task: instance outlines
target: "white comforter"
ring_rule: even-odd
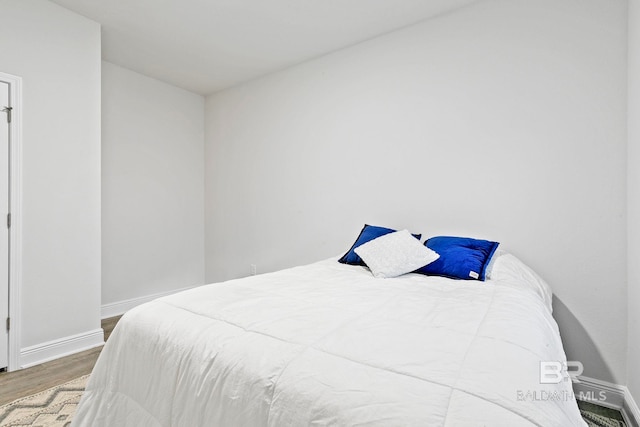
[[[320,425],[353,426],[584,426],[567,380],[557,384],[540,384],[540,361],[566,361],[557,326],[548,307],[548,295],[526,276],[508,269],[508,258],[500,265],[501,256],[496,262],[492,281],[461,281],[410,274],[394,279],[374,279],[367,268],[341,265],[334,259],[273,273],[204,286],[145,304],[123,316],[105,347],[91,377],[72,426],[78,427],[211,426],[297,426]]]

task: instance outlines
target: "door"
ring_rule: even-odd
[[[0,218],[9,213],[9,171],[10,127],[11,112],[10,97],[10,86],[7,82],[0,81],[0,125]],[[8,356],[9,338],[8,333],[9,324],[8,320],[9,316],[9,238],[8,221],[6,225],[0,222],[0,369],[5,369],[8,365]]]

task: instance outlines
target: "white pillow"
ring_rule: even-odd
[[[371,271],[374,276],[378,278],[390,278],[399,276],[416,270],[438,259],[439,255],[434,251],[422,245],[419,240],[414,237],[406,230],[401,230],[384,235],[365,243],[354,249],[355,253],[362,258]]]

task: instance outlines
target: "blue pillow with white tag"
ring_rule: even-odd
[[[343,255],[338,261],[339,263],[354,265],[366,266],[363,260],[356,254],[354,250],[361,245],[372,240],[387,234],[397,231],[393,229],[365,224],[358,237],[348,252]],[[414,237],[419,240],[421,239],[421,234],[413,234]]]
[[[417,270],[416,273],[431,275],[442,276],[455,279],[474,280],[484,281],[486,269],[499,244],[498,242],[463,237],[441,236],[429,238],[424,245],[441,255],[437,260]]]

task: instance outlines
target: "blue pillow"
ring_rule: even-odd
[[[348,252],[337,261],[344,264],[367,266],[364,262],[354,251],[354,249],[367,242],[387,234],[397,231],[393,229],[365,224],[358,237]],[[419,240],[421,239],[421,234],[413,234],[414,237]]]
[[[477,280],[484,281],[486,269],[499,243],[491,241],[460,237],[440,236],[428,239],[424,244],[429,248],[437,252],[440,256],[437,260],[416,271],[416,273],[441,276],[457,279]]]

